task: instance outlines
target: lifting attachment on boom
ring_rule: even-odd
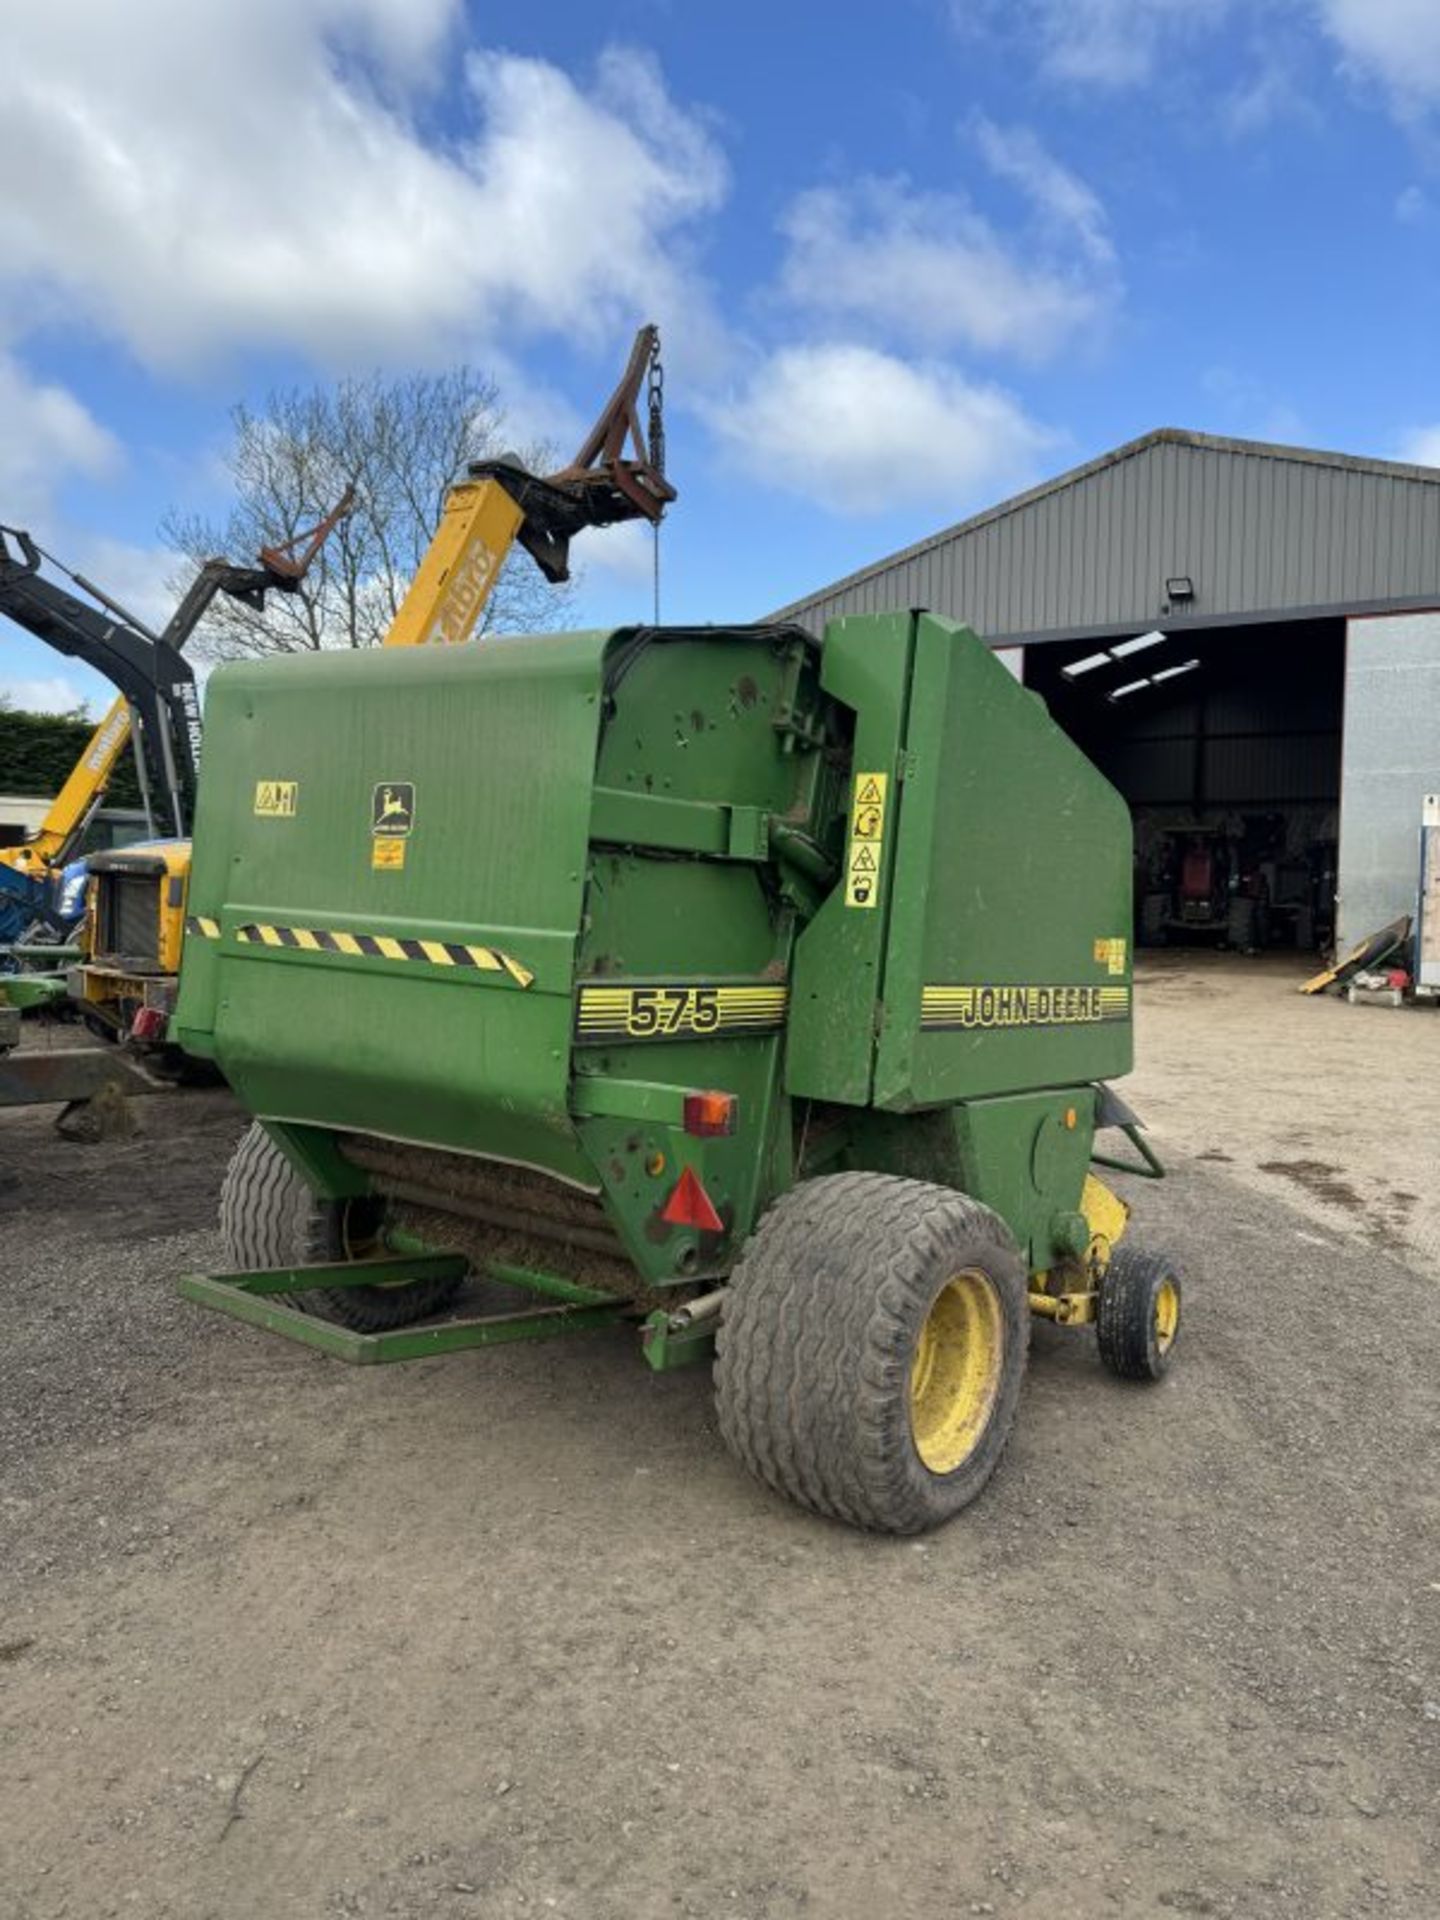
[[[525,514],[516,536],[550,582],[568,579],[568,542],[580,530],[641,518],[657,524],[677,493],[664,476],[663,375],[658,328],[649,324],[638,331],[624,375],[570,464],[545,478],[533,477],[508,458],[472,465],[471,476],[495,478]],[[649,374],[649,433],[642,427],[638,406],[641,384]],[[633,457],[626,457],[627,440],[633,449]]]
[[[623,377],[571,463],[548,477],[533,476],[512,455],[470,464],[466,479],[450,488],[439,527],[384,642],[388,647],[459,643],[471,638],[510,549],[517,540],[552,584],[569,579],[569,542],[579,531],[641,518],[657,525],[677,492],[664,475],[663,376],[658,328],[650,324],[639,329]],[[648,432],[640,420],[640,393],[648,377]]]

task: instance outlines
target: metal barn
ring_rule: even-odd
[[[985,636],[1126,795],[1136,821],[1137,932],[1150,940],[1227,939],[1232,945],[1346,945],[1414,906],[1422,798],[1440,790],[1440,470],[1166,429],[1151,433],[780,609],[816,631],[833,618],[899,606],[924,607],[965,621]]]

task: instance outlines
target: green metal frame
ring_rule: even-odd
[[[1136,1148],[1143,1164],[1120,1159],[1096,1152],[1091,1155],[1093,1165],[1142,1178],[1161,1179],[1166,1178],[1166,1169],[1158,1156],[1145,1140],[1139,1122],[1125,1122],[1119,1128]]]
[[[0,977],[0,1002],[24,1010],[58,1005],[67,998],[66,977],[62,974],[18,973]]]
[[[0,961],[16,962],[23,968],[38,966],[60,968],[76,964],[84,958],[82,948],[71,944],[47,944],[20,942],[0,945]]]
[[[472,1348],[543,1339],[610,1326],[634,1315],[630,1303],[548,1273],[498,1262],[486,1266],[487,1276],[555,1300],[556,1304],[531,1310],[456,1319],[371,1334],[358,1332],[312,1316],[285,1302],[287,1297],[313,1290],[356,1286],[399,1285],[427,1279],[460,1279],[470,1272],[470,1262],[461,1254],[429,1253],[385,1256],[368,1260],[182,1277],[178,1284],[182,1296],[265,1330],[288,1337],[352,1364],[387,1364]]]
[[[715,1354],[717,1320],[713,1318],[688,1326],[676,1326],[674,1315],[667,1309],[657,1309],[646,1317],[642,1334],[643,1355],[654,1372],[663,1372],[712,1360]]]

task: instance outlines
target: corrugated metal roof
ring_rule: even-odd
[[[1159,620],[1213,623],[1306,613],[1399,609],[1440,604],[1440,469],[1161,428],[819,590],[771,615],[818,629],[838,615],[919,606],[967,622],[994,644],[1132,631]],[[1182,576],[1194,582],[1194,599],[1171,607],[1165,581]]]

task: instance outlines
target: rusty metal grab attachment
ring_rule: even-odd
[[[571,463],[546,477],[532,475],[512,456],[473,463],[468,470],[472,478],[493,478],[511,496],[525,517],[515,536],[550,582],[569,579],[568,542],[581,530],[640,518],[657,525],[677,492],[664,475],[663,374],[658,327],[649,324],[639,329],[623,376]],[[640,394],[648,376],[648,436],[640,414]]]
[[[259,549],[256,567],[230,563],[221,556],[205,560],[200,567],[161,637],[178,651],[183,646],[220,592],[258,613],[263,610],[267,592],[298,593],[315,558],[338,523],[352,511],[357,497],[354,485],[348,485],[338,502],[316,525],[299,531],[289,540]],[[96,589],[82,582],[101,599]]]
[[[333,509],[312,527],[297,532],[290,540],[261,548],[258,557],[263,568],[277,577],[274,584],[290,583],[297,584],[303,580],[316,556],[338,523],[349,514],[355,504],[356,492],[354,485],[350,483]]]

